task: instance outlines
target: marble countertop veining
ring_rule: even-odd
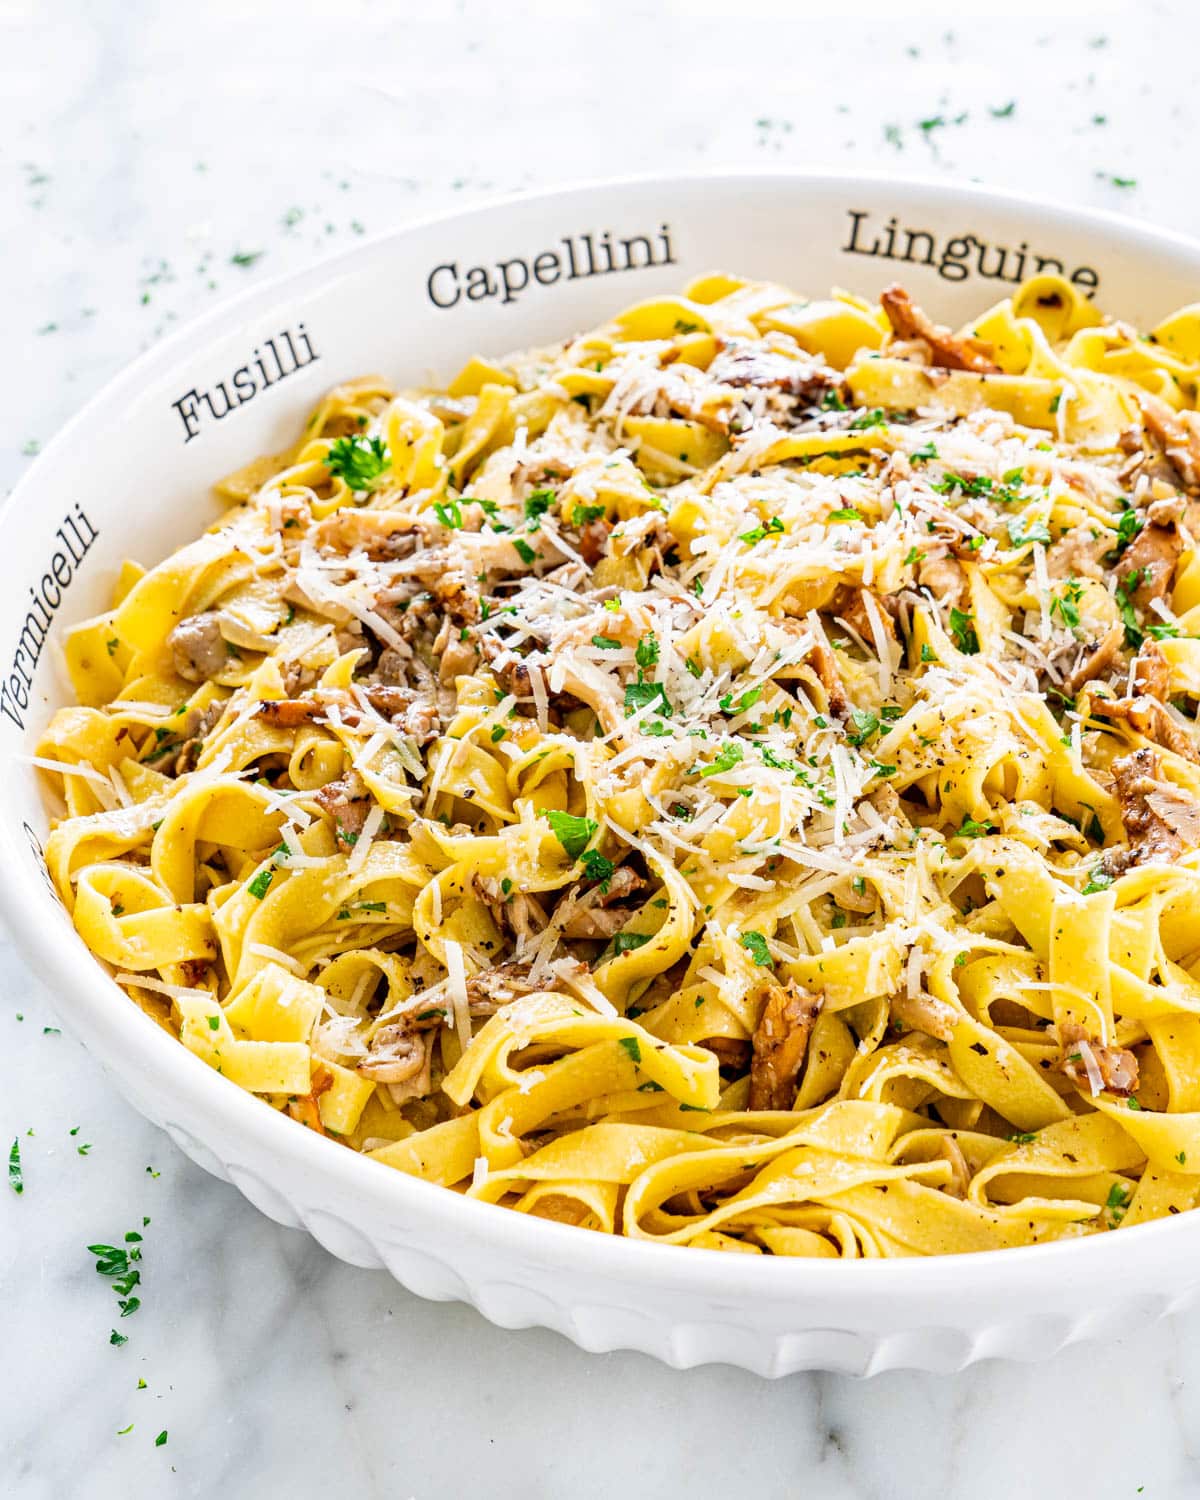
[[[200,7],[76,0],[5,0],[0,6],[0,328],[0,492],[7,492],[40,444],[132,356],[220,296],[413,217],[511,189],[636,170],[809,165],[893,170],[1028,189],[1063,201],[1117,208],[1200,234],[1194,146],[1200,124],[1200,11],[1184,0],[959,5],[862,0],[837,8],[786,0],[500,5],[369,0],[222,0]],[[20,1140],[26,1191],[0,1190],[0,1498],[11,1500],[350,1495],[435,1500],[478,1492],[527,1500],[738,1492],[766,1499],[863,1500],[925,1494],[1006,1500],[1018,1490],[1171,1500],[1200,1495],[1200,1313],[1035,1366],[988,1364],[952,1378],[897,1374],[862,1383],[816,1374],[769,1383],[724,1367],[677,1374],[637,1355],[587,1356],[550,1333],[497,1331],[465,1307],[421,1303],[382,1275],[347,1268],[198,1170],[128,1107],[56,1018],[54,1004],[0,939],[0,1141]],[[143,1233],[141,1307],[127,1319],[84,1247]]]

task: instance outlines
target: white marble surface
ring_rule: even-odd
[[[4,0],[0,5],[0,329],[0,492],[9,488],[33,450],[135,353],[218,296],[413,216],[527,185],[653,168],[803,164],[872,167],[1027,187],[1066,201],[1116,207],[1200,234],[1196,163],[1200,16],[1191,3],[805,5],[697,0],[621,5],[259,0],[185,7],[135,0]],[[27,1500],[111,1500],[165,1496],[548,1497],[673,1496],[690,1492],[829,1497],[1056,1495],[1200,1496],[1200,1314],[1036,1367],[982,1366],[954,1378],[800,1376],[771,1385],[727,1368],[676,1374],[638,1356],[587,1357],[551,1334],[498,1332],[466,1308],[421,1304],[381,1275],[348,1269],[202,1174],[125,1106],[71,1036],[6,944],[0,944],[0,1143],[20,1135],[27,1187],[20,1199],[0,1184],[0,1495]],[[137,1226],[146,1214],[143,1307],[119,1325],[129,1344],[110,1347],[116,1300],[84,1249]]]

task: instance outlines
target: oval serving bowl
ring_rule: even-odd
[[[163,1128],[185,1153],[280,1223],[306,1229],[332,1253],[357,1266],[382,1267],[419,1296],[468,1301],[499,1325],[553,1327],[588,1350],[637,1349],[680,1367],[721,1360],[768,1376],[815,1368],[862,1374],[899,1367],[952,1371],[982,1357],[1040,1358],[1077,1339],[1103,1336],[1192,1303],[1200,1280],[1200,1213],[1088,1239],[968,1256],[841,1263],[668,1248],[591,1233],[476,1202],[393,1171],[305,1130],[220,1077],[135,1007],[84,947],[52,890],[40,852],[48,825],[35,770],[22,759],[65,694],[53,646],[63,627],[105,608],[119,564],[128,554],[152,564],[217,517],[211,482],[250,458],[288,445],[320,392],[353,375],[378,370],[401,385],[450,375],[466,358],[556,340],[712,268],[782,282],[804,295],[824,295],[831,285],[870,295],[899,278],[939,321],[962,322],[1039,269],[1059,271],[1111,313],[1145,326],[1198,295],[1200,244],[1106,215],[1079,213],[987,191],[866,177],[763,173],[638,180],[590,185],[510,200],[407,227],[225,303],[133,364],[51,443],[10,498],[0,524],[0,734],[8,763],[0,790],[1,908],[29,962],[54,991],[61,1013],[140,1112]]]

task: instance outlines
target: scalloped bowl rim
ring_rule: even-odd
[[[309,1198],[354,1196],[363,1233],[401,1231],[410,1213],[440,1224],[445,1236],[485,1241],[526,1266],[561,1267],[589,1277],[666,1291],[725,1309],[746,1298],[818,1298],[831,1314],[861,1295],[873,1304],[939,1290],[954,1301],[968,1301],[977,1293],[1013,1295],[1067,1275],[1111,1286],[1132,1269],[1167,1269],[1200,1234],[1200,1212],[1111,1234],[974,1254],[855,1261],[749,1256],[669,1246],[588,1232],[471,1199],[387,1168],[304,1129],[217,1074],[137,1008],[80,945],[58,941],[61,930],[41,884],[12,877],[28,854],[21,834],[5,817],[0,822],[0,844],[6,857],[0,885],[0,911],[17,945],[50,988],[64,1021],[77,1023],[87,1045],[132,1089],[166,1099],[161,1112],[180,1110],[193,1119],[213,1117],[235,1131],[248,1159],[282,1177],[303,1178]],[[68,453],[74,440],[131,393],[176,365],[181,355],[247,312],[354,270],[423,229],[498,217],[517,204],[563,204],[601,193],[657,187],[666,194],[697,183],[717,193],[765,183],[798,192],[840,185],[916,201],[952,203],[1090,231],[1128,253],[1169,253],[1192,264],[1200,285],[1200,242],[1107,211],[1071,209],[1002,190],[870,173],[730,171],[623,177],[489,199],[469,209],[421,217],[300,270],[282,273],[220,302],[144,353],[97,393],[46,447],[14,489],[0,518],[0,540],[7,540],[15,517],[36,503],[43,475]]]

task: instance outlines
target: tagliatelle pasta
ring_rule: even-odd
[[[808,301],[781,287],[713,274],[554,347],[469,363],[445,391],[401,391],[372,376],[331,390],[290,452],[252,462],[217,486],[228,513],[202,537],[147,571],[128,564],[109,611],[70,630],[64,647],[79,703],[55,714],[35,752],[57,808],[46,864],[82,938],[134,1000],[207,1064],[309,1127],[392,1168],[517,1211],[650,1241],[759,1254],[853,1258],[985,1250],[1108,1231],[1193,1208],[1200,1185],[1200,307],[1181,310],[1147,335],[1104,318],[1063,279],[1038,277],[955,333],[934,323],[902,290]]]

